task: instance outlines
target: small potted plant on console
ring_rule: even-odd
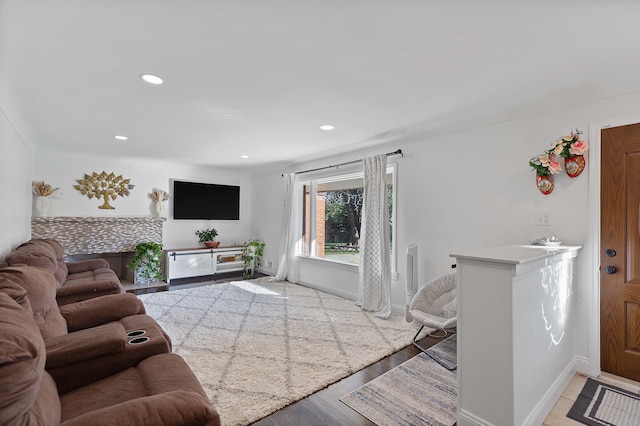
[[[211,248],[216,248],[220,245],[220,241],[215,241],[215,237],[218,235],[218,231],[214,228],[208,228],[210,229],[199,230],[195,231],[196,236],[199,238],[199,242],[204,243],[206,247]]]

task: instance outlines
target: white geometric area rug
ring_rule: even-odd
[[[279,409],[335,382],[410,344],[415,330],[397,315],[383,320],[361,310],[352,301],[287,282],[268,282],[268,276],[254,280],[215,284],[180,290],[139,295],[149,314],[158,322],[172,339],[173,351],[184,358],[197,376],[220,415],[223,425],[246,425],[262,418]]]

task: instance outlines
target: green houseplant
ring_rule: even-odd
[[[216,242],[214,238],[218,235],[218,231],[214,228],[208,228],[210,229],[199,230],[195,231],[195,235],[199,238],[199,242],[204,243],[208,247],[214,248],[219,246],[220,242]]]
[[[257,239],[253,239],[243,243],[243,258],[244,262],[243,271],[243,277],[246,279],[255,278],[259,268],[265,245],[265,243]]]
[[[140,279],[147,282],[152,281],[160,281],[164,279],[162,274],[161,265],[163,245],[161,243],[151,242],[140,242],[136,246],[133,258],[126,266],[134,272],[134,281]]]

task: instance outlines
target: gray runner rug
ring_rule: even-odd
[[[586,383],[577,399],[567,415],[567,417],[584,424],[589,425],[633,426],[638,425],[640,417],[640,395],[617,387],[588,378]]]
[[[456,406],[457,394],[456,371],[449,371],[425,354],[421,353],[340,399],[344,403],[379,426],[408,425],[450,426],[456,423]],[[449,362],[456,363],[456,336],[454,335],[430,348],[430,352]]]

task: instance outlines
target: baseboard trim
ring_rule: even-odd
[[[552,384],[530,413],[523,423],[523,425],[541,425],[549,414],[575,375],[577,371],[580,371],[579,366],[588,365],[588,361],[585,365],[586,358],[579,356],[575,356],[564,369],[558,377]]]
[[[457,426],[496,426],[492,423],[488,422],[481,418],[465,410],[460,410],[458,413]]]
[[[357,299],[357,294],[334,287],[325,285],[321,283],[308,280],[299,280],[298,284],[321,291],[341,297],[355,302]]]
[[[589,360],[589,358],[581,356],[576,356],[574,359],[575,371],[578,372],[582,373],[586,375],[590,375],[591,367]],[[597,368],[597,374],[594,376],[597,377],[601,372],[599,368]]]
[[[308,287],[331,294],[344,298],[348,300],[357,301],[357,294],[347,291],[336,288],[332,286],[328,286],[318,282],[314,282],[309,280],[300,280],[298,284]],[[401,306],[392,304],[391,309],[392,314],[400,316],[404,316],[405,312],[405,306]]]
[[[581,356],[574,356],[574,357],[555,380],[523,422],[522,425],[541,425],[553,408],[577,372],[582,372],[588,368],[588,359]],[[493,424],[465,410],[458,411],[458,426],[493,426]]]

